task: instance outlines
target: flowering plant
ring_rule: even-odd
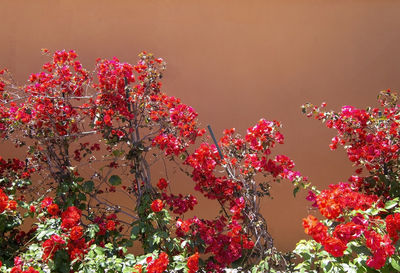
[[[313,241],[300,241],[295,251],[304,260],[296,267],[302,272],[378,272],[396,272],[400,270],[399,244],[400,218],[399,199],[400,195],[399,172],[399,128],[400,110],[397,95],[389,90],[381,92],[378,98],[382,108],[369,108],[363,110],[350,106],[344,106],[339,113],[322,111],[326,104],[316,107],[309,104],[303,107],[303,112],[310,116],[323,121],[327,127],[336,129],[338,133],[332,140],[330,147],[334,151],[338,144],[343,145],[350,161],[354,163],[356,170],[347,183],[341,183],[329,186],[329,189],[321,191],[314,190],[310,192],[308,198],[326,219],[321,221],[311,215],[303,220],[304,231],[313,238]]]
[[[7,70],[0,71],[0,134],[4,141],[12,142],[19,150],[25,152],[24,159],[0,159],[0,267],[2,272],[150,272],[220,272],[227,267],[247,268],[277,253],[263,217],[260,212],[259,198],[269,195],[270,182],[287,179],[293,182],[296,191],[307,182],[294,168],[294,163],[285,155],[271,156],[271,150],[275,145],[284,143],[279,122],[262,119],[242,137],[232,129],[226,130],[219,142],[210,143],[204,138],[205,130],[199,127],[196,112],[177,98],[168,96],[161,91],[161,79],[165,64],[163,60],[145,52],[141,53],[137,65],[120,62],[117,58],[97,60],[95,72],[90,72],[83,68],[74,51],[56,51],[40,73],[31,74],[28,85],[21,87],[16,84]],[[166,159],[175,163],[194,183],[194,189],[210,200],[214,200],[221,206],[221,214],[214,219],[201,219],[185,215],[196,206],[196,196],[172,193],[172,185],[178,182],[168,180],[167,163],[165,175],[161,177],[152,176],[155,162]],[[135,256],[128,250],[139,241],[144,254]],[[121,203],[121,195],[129,201]]]

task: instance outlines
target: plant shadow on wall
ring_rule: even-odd
[[[95,71],[89,72],[83,68],[74,51],[57,51],[52,55],[46,50],[42,51],[52,59],[44,65],[42,72],[31,75],[27,86],[19,87],[7,70],[1,70],[0,87],[1,97],[0,120],[0,137],[27,151],[24,159],[0,159],[0,166],[0,259],[2,272],[221,272],[226,268],[236,268],[240,271],[273,269],[286,270],[293,265],[275,249],[259,206],[260,198],[269,196],[270,183],[284,179],[292,181],[296,192],[302,187],[307,187],[306,180],[294,169],[294,163],[285,155],[271,156],[271,148],[284,142],[279,122],[262,119],[242,137],[232,129],[225,130],[219,142],[209,143],[197,121],[197,113],[178,99],[162,93],[160,81],[165,62],[143,51],[136,66],[116,60],[97,59]],[[163,177],[152,177],[152,165],[158,161],[168,161],[191,178],[195,191],[220,204],[220,215],[211,220],[185,216],[197,203],[196,197],[172,192],[167,174]],[[139,241],[145,254],[136,256],[126,250]],[[128,207],[119,204],[113,194],[126,196],[131,203]],[[28,232],[24,232],[21,225],[29,217],[34,223]]]

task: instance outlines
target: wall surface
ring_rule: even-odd
[[[326,101],[329,108],[338,110],[342,105],[373,106],[378,91],[389,88],[400,90],[400,56],[399,51],[400,35],[400,1],[344,0],[284,0],[205,0],[201,1],[151,0],[42,1],[0,0],[0,67],[8,67],[23,84],[30,73],[37,72],[46,60],[41,54],[40,49],[75,49],[87,68],[92,68],[96,58],[118,56],[122,61],[135,62],[140,51],[145,50],[164,58],[169,65],[164,79],[164,91],[180,98],[199,112],[203,126],[211,124],[218,137],[224,128],[236,127],[242,133],[262,117],[279,120],[283,123],[286,142],[278,151],[293,158],[298,169],[320,188],[329,184],[347,180],[353,170],[342,151],[330,152],[328,146],[333,133],[318,122],[304,117],[300,112],[300,105],[306,102],[320,103]],[[263,202],[263,211],[269,223],[269,228],[279,249],[290,250],[300,238],[306,238],[300,220],[307,215],[309,204],[304,200],[305,194],[299,194],[297,198],[292,198],[292,187],[287,182],[272,186],[275,199]],[[215,204],[209,203],[202,206],[196,213],[206,217]],[[194,186],[185,180],[182,187],[189,190]]]

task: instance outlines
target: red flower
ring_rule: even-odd
[[[16,210],[17,204],[18,203],[14,200],[9,200],[7,207],[7,209],[12,210]]]
[[[37,210],[36,209],[35,206],[31,205],[29,209],[30,212],[33,213]]]
[[[7,208],[8,202],[8,197],[0,188],[0,213],[1,213]]]
[[[62,228],[67,229],[71,228],[76,225],[79,221],[81,217],[81,212],[77,207],[73,206],[69,207],[63,212],[61,216],[62,220]]]
[[[176,222],[176,228],[177,226],[176,232],[177,236],[182,237],[190,230],[191,221],[187,220],[183,221],[185,220],[178,219]]]
[[[254,242],[250,240],[246,239],[247,240],[243,240],[243,248],[248,249],[252,249],[254,246]]]
[[[398,233],[400,230],[400,214],[398,213],[393,214],[395,215],[390,215],[385,219],[386,223],[386,227],[388,235],[390,236],[394,243],[395,243],[398,241],[399,237]]]
[[[151,208],[153,212],[159,212],[163,209],[164,205],[162,201],[163,200],[157,199],[153,201],[151,205]]]
[[[339,238],[342,242],[346,243],[359,237],[363,232],[365,228],[352,222],[351,222],[344,224],[337,225],[333,233],[334,237]]]
[[[17,256],[15,257],[14,258],[14,264],[15,266],[22,265],[23,265],[23,259],[22,261],[21,257]]]
[[[15,266],[11,269],[10,273],[22,273],[22,271],[21,266]]]
[[[85,239],[83,238],[76,240],[71,240],[69,241],[67,246],[69,255],[71,260],[79,259],[79,260],[83,259],[85,254],[87,253],[87,249],[88,245],[85,243]]]
[[[168,256],[165,252],[161,252],[157,260],[151,261],[147,268],[147,272],[150,273],[163,273],[167,268],[169,261]]]
[[[138,264],[134,266],[134,271],[131,273],[142,273],[142,265],[140,264]]]
[[[189,257],[187,261],[187,266],[189,270],[189,273],[195,273],[199,269],[198,264],[199,255],[197,251],[196,253]]]
[[[327,227],[322,223],[315,217],[311,215],[307,216],[309,217],[303,219],[303,226],[305,230],[305,233],[313,237],[313,239],[317,242],[322,244],[328,236],[327,231]]]
[[[387,258],[385,251],[383,249],[379,249],[379,250],[375,252],[373,256],[368,258],[368,259],[366,262],[367,266],[378,270],[384,266],[386,262],[386,258]]]
[[[112,220],[108,220],[106,224],[106,229],[110,231],[114,230],[115,228],[115,222]]]
[[[43,199],[41,203],[41,208],[43,209],[47,207],[53,203],[53,199],[51,197],[47,197]]]
[[[323,242],[323,247],[324,245],[325,250],[335,257],[339,257],[343,256],[343,252],[347,249],[347,246],[340,240],[336,238],[330,237]]]
[[[105,124],[109,126],[111,126],[112,125],[111,120],[111,116],[107,114],[103,117],[105,118],[103,119]]]
[[[65,244],[65,241],[58,235],[52,235],[50,239],[46,240],[42,245],[43,251],[42,259],[45,261],[48,259],[53,259],[55,252],[57,252],[61,247],[61,245]]]
[[[163,178],[160,178],[157,184],[157,187],[161,190],[163,190],[167,188],[168,184],[167,180]]]
[[[40,273],[40,272],[36,270],[32,267],[30,267],[26,270],[21,272],[24,273]]]
[[[372,253],[372,257],[369,258],[366,263],[370,267],[375,269],[379,269],[385,265],[386,259],[394,254],[395,248],[392,244],[392,240],[390,238],[387,234],[383,236],[375,231],[368,230],[364,232],[366,240],[366,246],[370,249]]]
[[[80,239],[83,235],[83,227],[81,226],[76,226],[72,227],[70,234],[70,239],[72,240],[76,240]]]
[[[42,258],[45,262],[50,256],[50,259],[53,258],[52,252],[54,248],[55,251],[56,249],[54,245],[54,242],[50,239],[49,239],[45,241],[44,242],[42,245],[43,249],[43,253]]]
[[[59,212],[59,208],[57,204],[53,203],[54,204],[49,205],[47,208],[48,213],[54,216],[58,214]]]

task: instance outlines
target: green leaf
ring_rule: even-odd
[[[116,186],[114,185],[118,185],[122,183],[122,181],[120,177],[116,175],[112,175],[109,179],[109,182],[110,184]]]
[[[296,195],[300,189],[299,186],[296,186],[293,190],[293,196],[296,197]]]
[[[397,206],[398,204],[398,198],[394,198],[396,199],[390,200],[389,201],[385,203],[385,209],[391,209]]]
[[[52,235],[56,233],[55,230],[51,229],[48,229],[44,230],[40,231],[40,232],[37,236],[37,238],[39,241],[43,239],[43,238],[47,239],[48,238]]]
[[[99,255],[104,255],[105,249],[101,247],[97,247],[93,250]]]
[[[113,153],[113,155],[117,157],[123,155],[124,153],[124,151],[122,150],[115,150],[111,153]]]
[[[400,272],[400,266],[397,260],[392,257],[390,258],[390,262],[393,268]]]
[[[90,226],[89,224],[87,230],[89,237],[89,238],[93,239],[96,235],[96,234],[100,229],[98,225],[94,224],[90,224]]]
[[[55,253],[54,260],[54,264],[52,272],[67,273],[69,273],[70,272],[69,267],[69,262],[70,264],[69,257],[69,256],[66,250],[60,250],[56,252]]]
[[[326,272],[330,272],[332,270],[333,266],[332,262],[329,261],[327,265],[324,267],[324,271]]]
[[[136,240],[136,239],[140,232],[140,227],[137,225],[136,225],[132,227],[131,234],[131,239]]]
[[[94,188],[94,182],[92,181],[86,181],[83,185],[83,191],[87,193],[92,192]]]
[[[74,180],[77,182],[81,182],[85,179],[82,177],[78,177]]]
[[[86,201],[86,195],[82,193],[79,193],[78,195],[78,199],[81,201]]]

